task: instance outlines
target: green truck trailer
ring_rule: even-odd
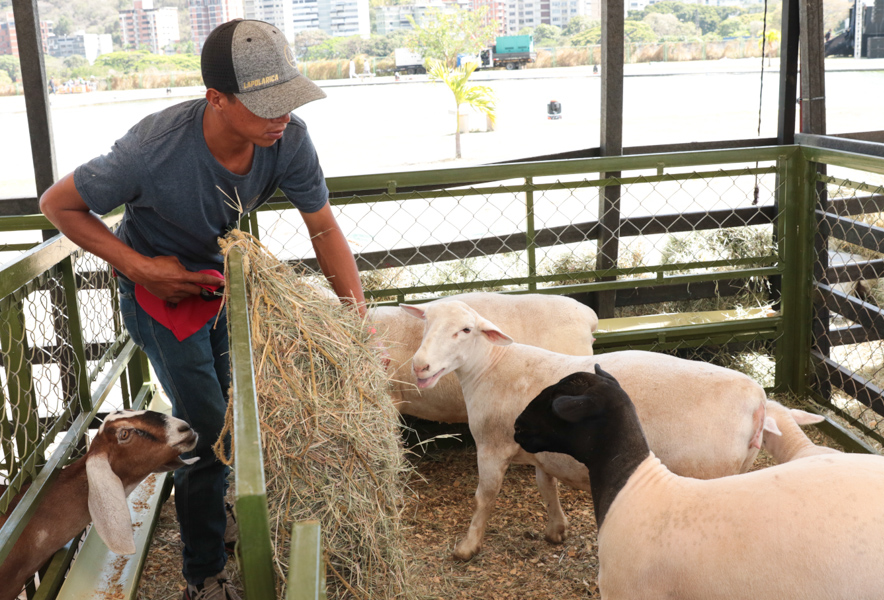
[[[490,68],[503,67],[508,70],[519,69],[524,65],[535,61],[536,55],[534,48],[533,35],[517,35],[515,36],[501,36],[496,38],[494,46],[481,51],[479,56],[480,68]]]

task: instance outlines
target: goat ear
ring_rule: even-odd
[[[825,420],[825,417],[802,410],[798,409],[790,409],[790,413],[798,425],[804,426],[821,422]]]
[[[551,407],[554,414],[563,420],[570,423],[576,423],[595,413],[594,407],[587,402],[587,396],[573,396],[563,395],[555,398],[552,403]]]
[[[782,433],[773,417],[766,416],[764,420],[764,425],[763,430],[778,436],[782,436]]]
[[[97,532],[109,549],[118,554],[125,555],[134,554],[135,550],[133,528],[122,482],[112,469],[106,455],[102,453],[97,453],[87,458],[86,467],[88,486],[88,507]]]
[[[419,319],[426,320],[425,310],[413,305],[400,304],[399,307],[407,313]]]

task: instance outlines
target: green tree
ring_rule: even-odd
[[[310,52],[312,48],[321,44],[331,37],[328,33],[319,29],[308,29],[299,31],[295,36],[294,43],[294,50],[297,57],[306,57]]]
[[[534,29],[533,36],[535,45],[557,45],[559,39],[561,38],[562,32],[561,28],[551,25],[541,23]]]
[[[747,37],[749,33],[748,28],[744,22],[738,17],[731,17],[719,23],[718,34],[722,37]]]
[[[54,26],[54,33],[58,36],[67,36],[72,30],[72,23],[70,18],[66,15],[61,15],[57,21]]]
[[[565,36],[570,37],[578,34],[595,26],[600,25],[598,21],[595,21],[585,16],[575,16],[570,19],[562,29],[562,34]]]
[[[571,38],[571,45],[577,47],[581,46],[596,45],[600,43],[601,35],[601,26],[598,25],[577,34]]]
[[[89,66],[88,60],[84,57],[79,55],[71,55],[63,59],[63,63],[66,68],[70,70],[78,69]]]
[[[432,58],[427,59],[428,70],[431,80],[444,82],[453,93],[456,106],[455,112],[456,116],[455,139],[456,151],[455,158],[461,158],[460,123],[460,106],[466,104],[487,115],[493,123],[496,115],[495,98],[493,91],[487,86],[469,83],[469,79],[477,65],[471,62],[452,70],[448,68],[444,61]]]
[[[0,70],[5,71],[12,81],[18,80],[20,76],[20,63],[18,57],[11,55],[0,55]]]
[[[766,32],[764,39],[765,49],[765,54],[768,59],[768,66],[771,66],[771,56],[773,53],[774,44],[779,43],[781,39],[781,34],[779,30],[771,29]]]
[[[482,49],[489,46],[494,41],[497,28],[495,21],[486,22],[488,6],[482,6],[477,11],[460,9],[452,12],[443,13],[435,9],[428,12],[426,22],[418,26],[410,16],[409,19],[415,28],[408,45],[411,50],[421,53],[426,59],[433,58],[443,61],[449,68],[455,67],[457,54],[476,54]]]
[[[624,24],[624,35],[628,43],[650,43],[657,41],[657,36],[648,24],[643,22],[627,21]]]
[[[674,14],[668,13],[649,13],[643,18],[642,22],[647,24],[659,38],[668,41],[681,41],[686,40],[697,35],[696,27],[691,23],[684,23],[678,20]]]

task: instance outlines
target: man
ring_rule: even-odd
[[[202,294],[224,284],[218,272],[223,270],[217,239],[237,223],[240,214],[234,203],[239,202],[245,213],[257,208],[278,189],[300,210],[321,267],[339,297],[365,314],[365,301],[353,255],[331,211],[322,170],[304,123],[289,112],[326,94],[299,73],[283,33],[262,21],[236,20],[217,27],[206,40],[201,59],[206,99],[187,101],[145,118],[114,144],[110,153],[84,164],[52,186],[40,199],[41,211],[72,241],[110,263],[118,276],[123,320],[134,341],[145,350],[173,406],[174,415],[188,421],[201,436],[193,454],[201,460],[175,473],[175,498],[184,549],[185,600],[238,600],[227,580],[224,539],[226,519],[224,500],[227,470],[211,452],[222,428],[230,380],[225,313],[216,327],[213,317],[193,323],[193,314],[205,315]],[[115,236],[97,217],[125,204],[125,215]]]

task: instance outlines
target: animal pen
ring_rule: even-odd
[[[566,294],[593,306],[601,318],[595,351],[643,349],[714,362],[746,373],[772,392],[791,392],[835,416],[821,425],[853,449],[869,451],[884,438],[884,316],[879,278],[884,266],[884,132],[831,136],[825,135],[821,2],[784,0],[778,138],[623,149],[621,139],[623,3],[603,8],[603,122],[602,149],[477,167],[332,178],[328,182],[337,219],[348,235],[362,234],[372,241],[355,252],[367,296],[379,304],[415,303],[462,291]],[[86,439],[109,408],[150,406],[158,396],[146,359],[122,327],[115,288],[108,266],[54,232],[37,209],[36,198],[0,201],[2,231],[43,230],[45,241],[33,247],[1,246],[17,255],[0,268],[0,473],[9,484],[0,498],[0,513],[12,512],[0,531],[0,562],[4,561],[60,469],[85,451]],[[228,284],[236,450],[236,508],[240,526],[239,559],[247,599],[272,598],[275,583],[249,330],[241,257],[232,251]],[[134,598],[158,509],[171,487],[171,478],[157,475],[134,494],[137,554],[117,558],[91,532],[71,541],[41,570],[39,587],[28,585],[27,599],[99,597]],[[56,179],[42,55],[38,46],[36,3],[14,0],[38,189],[41,193]],[[280,260],[313,264],[304,226],[281,196],[243,219],[240,227],[258,237]],[[321,534],[315,523],[299,523],[294,529],[287,598],[325,598]],[[801,134],[794,133],[799,42],[802,56]],[[23,499],[11,510],[11,498],[30,482]],[[104,218],[112,228],[120,213]]]

